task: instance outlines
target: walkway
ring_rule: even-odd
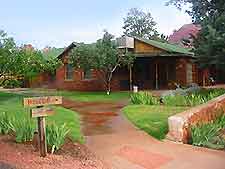
[[[63,100],[63,106],[65,107],[81,113],[82,128],[87,140],[86,145],[113,169],[213,169],[225,169],[225,152],[211,150],[203,148],[194,147],[189,145],[176,144],[171,142],[166,141],[162,142],[155,139],[134,127],[126,118],[124,118],[120,110],[127,103],[98,103],[100,102],[93,103],[77,102],[69,100]]]

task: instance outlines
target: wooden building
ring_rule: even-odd
[[[140,90],[157,89],[168,89],[175,88],[175,83],[184,86],[193,83],[199,83],[199,71],[194,61],[195,59],[193,54],[187,49],[174,45],[157,41],[137,38],[132,38],[124,36],[118,39],[118,48],[122,51],[129,51],[134,53],[136,57],[134,64],[132,68],[120,68],[113,74],[112,85],[112,90],[116,91],[123,90],[130,90],[130,85],[137,86]],[[74,69],[68,61],[69,52],[77,45],[73,43],[65,49],[58,57],[63,60],[63,65],[56,70],[54,77],[45,73],[36,78],[31,84],[32,87],[43,85],[50,88],[64,89],[67,90],[90,91],[101,91],[105,89],[104,85],[99,75],[99,72],[95,70],[84,71],[80,69]]]

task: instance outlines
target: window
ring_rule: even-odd
[[[186,74],[187,77],[187,84],[189,84],[193,82],[192,71],[192,64],[188,63],[187,66],[187,71],[186,69],[187,73],[186,71],[187,75]]]
[[[84,73],[84,79],[91,79],[92,77],[92,72],[89,68],[89,70],[85,70]]]
[[[73,80],[74,70],[73,65],[71,64],[66,64],[66,66],[65,70],[66,68],[65,73],[65,80]]]

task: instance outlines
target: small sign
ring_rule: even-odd
[[[24,98],[24,103],[22,104],[26,107],[42,106],[49,105],[53,105],[62,104],[62,97],[60,96],[49,96],[45,97],[38,97]]]
[[[46,134],[45,117],[51,115],[55,114],[54,113],[52,109],[44,107],[44,106],[49,105],[53,105],[62,104],[62,97],[58,96],[48,96],[44,97],[40,97],[24,98],[23,103],[24,107],[37,107],[35,108],[31,108],[31,116],[32,118],[37,117],[38,127],[39,143],[40,147],[40,151],[41,157],[46,157],[47,155],[47,151]]]
[[[54,114],[54,112],[51,108],[47,108],[43,107],[44,108],[40,108],[32,109],[31,112],[31,117],[33,118],[40,117],[44,117],[49,116]]]

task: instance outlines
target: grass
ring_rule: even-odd
[[[69,126],[70,131],[68,135],[71,138],[75,141],[83,142],[83,136],[80,130],[80,123],[79,116],[76,112],[57,106],[53,106],[54,109],[56,113],[53,116],[47,117],[47,123],[56,123],[56,125],[63,125],[65,122],[67,125],[68,128]],[[22,104],[23,98],[24,96],[21,95],[8,93],[0,92],[0,112],[4,112],[8,114],[9,116],[13,117],[19,121],[20,120],[27,116],[29,117],[30,116],[30,112],[28,108],[24,108]],[[32,119],[34,125],[36,124],[36,120]]]
[[[130,96],[129,93],[130,92],[113,92],[109,95],[106,94],[106,92],[88,92],[70,91],[66,91],[60,90],[56,91],[43,89],[30,89],[27,94],[34,92],[37,92],[44,95],[50,95],[48,94],[63,96],[68,99],[74,100],[76,101],[93,102],[100,102],[98,101],[105,102],[113,102],[123,100],[128,100]]]
[[[165,106],[161,106],[141,105],[129,105],[123,109],[123,111],[126,116],[134,125],[148,133],[150,135],[158,139],[164,139],[168,131],[168,117],[181,112],[188,109],[187,107],[179,107]]]

